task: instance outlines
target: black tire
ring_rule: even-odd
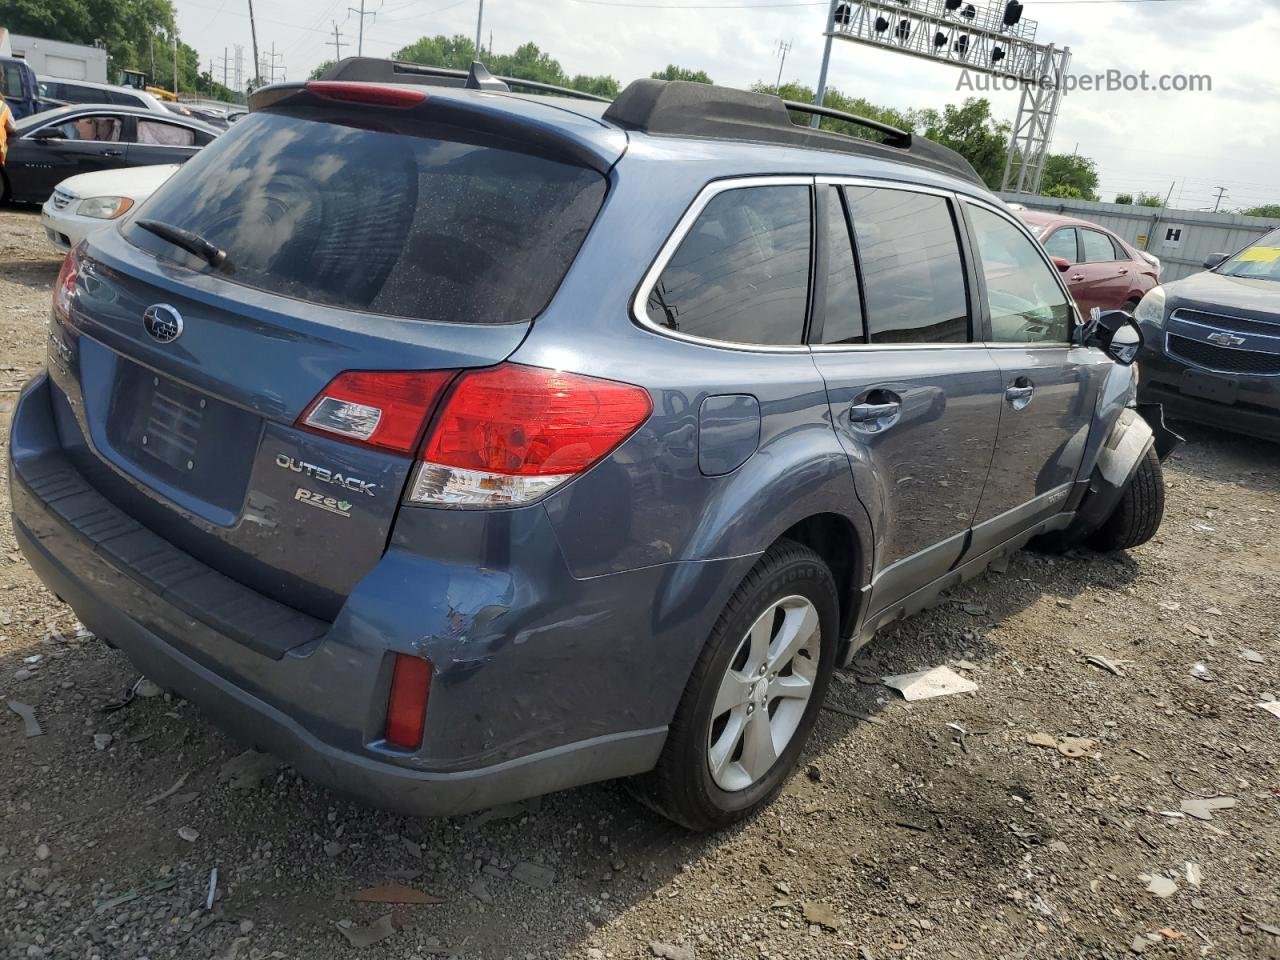
[[[833,670],[838,642],[838,593],[832,574],[821,557],[806,546],[784,539],[768,550],[738,587],[718,619],[696,663],[672,721],[662,755],[653,771],[629,783],[638,798],[656,811],[692,831],[706,831],[724,827],[750,816],[775,797],[802,751],[818,715]],[[805,597],[815,606],[820,626],[819,655],[811,693],[798,726],[766,774],[742,790],[728,792],[714,782],[708,762],[708,744],[715,718],[711,714],[720,684],[752,625],[771,606],[790,594]]]
[[[1129,549],[1148,542],[1159,529],[1164,513],[1164,487],[1161,463],[1153,447],[1148,450],[1114,510],[1101,527],[1090,536],[1088,544],[1102,553]]]

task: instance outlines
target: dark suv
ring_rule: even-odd
[[[1143,327],[1145,343],[1141,353],[1140,391],[1143,399],[1166,406],[1170,416],[1241,434],[1280,441],[1280,232],[1277,228],[1233,255],[1213,254],[1205,263],[1207,271],[1151,289],[1139,304],[1135,314]]]
[[[1121,313],[1081,324],[1058,272],[1031,236],[952,151],[867,120],[868,140],[796,126],[780,99],[699,84],[638,80],[613,103],[516,93],[477,67],[468,74],[352,59],[320,81],[272,86],[254,94],[251,113],[181,169],[126,224],[99,232],[68,257],[55,290],[47,372],[26,386],[13,419],[11,471],[17,541],[43,581],[149,676],[192,701],[241,738],[290,760],[306,775],[390,808],[448,814],[608,778],[631,777],[648,802],[691,828],[728,824],[771,799],[804,746],[833,669],[886,623],[911,613],[1033,538],[1122,550],[1154,535],[1163,509],[1156,433],[1133,407],[1136,330]]]

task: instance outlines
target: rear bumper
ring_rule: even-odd
[[[50,384],[43,375],[27,386],[14,413],[10,465],[14,528],[20,548],[41,580],[72,607],[88,628],[119,646],[143,673],[186,697],[237,738],[291,762],[303,775],[378,806],[419,814],[454,814],[653,768],[665,740],[666,725],[718,605],[706,602],[736,582],[741,562],[678,563],[585,580],[569,578],[541,509],[507,514],[529,567],[505,570],[415,556],[394,543],[380,564],[358,585],[334,622],[289,648],[254,647],[184,600],[183,584],[141,578],[113,552],[112,504],[91,489],[77,489],[72,510],[40,483],[41,470],[76,470],[61,454],[50,408]],[[392,661],[396,651],[427,656],[435,666],[427,718],[427,743],[415,754],[396,750],[381,740]],[[449,548],[460,551],[466,531],[454,529]],[[478,520],[452,511],[446,522],[464,525]]]

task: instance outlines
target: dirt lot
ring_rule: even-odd
[[[18,553],[6,521],[0,531],[0,698],[31,705],[45,735],[28,739],[16,714],[0,713],[0,957],[114,958],[739,957],[1120,957],[1280,957],[1280,719],[1255,705],[1280,694],[1280,447],[1188,429],[1189,441],[1167,466],[1169,507],[1161,537],[1130,555],[1052,558],[1026,553],[932,611],[883,634],[835,684],[807,761],[779,801],[753,822],[717,836],[692,838],[641,808],[612,783],[474,817],[431,822],[362,809],[268,762],[267,770],[231,778],[222,768],[242,751],[182,701],[140,696],[117,712],[102,712],[140,677],[122,655],[77,632],[75,614],[42,589]],[[17,387],[43,364],[48,291],[58,266],[30,212],[0,211],[0,421],[5,437]],[[977,693],[908,705],[874,678],[940,664],[963,670],[980,685]],[[354,891],[394,881],[443,898],[440,904],[391,907],[346,899]],[[1035,734],[1093,740],[1079,759],[1027,740]],[[1183,804],[1218,795],[1236,801],[1205,820],[1183,814]],[[381,920],[388,938],[360,949],[347,942]],[[1119,663],[1120,676],[1085,661],[1092,654]],[[205,904],[214,867],[218,893],[211,911]]]

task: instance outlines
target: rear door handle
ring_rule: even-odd
[[[1077,282],[1081,281],[1085,279],[1084,275],[1080,274],[1076,274],[1068,278],[1073,282]]]
[[[900,401],[882,403],[863,403],[851,405],[849,409],[849,418],[851,422],[870,422],[891,416],[900,410]]]
[[[107,157],[120,157],[124,155],[124,151],[117,149],[106,149],[101,151],[101,155]]]

